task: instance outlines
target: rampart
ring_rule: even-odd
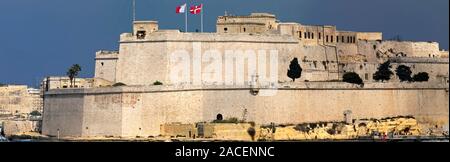
[[[448,85],[419,83],[411,84],[367,84],[362,88],[354,85],[342,83],[319,82],[284,85],[279,88],[275,96],[266,97],[253,94],[250,87],[184,87],[162,86],[139,86],[104,88],[52,90],[47,93],[45,97],[46,106],[44,111],[43,134],[47,135],[76,136],[157,136],[161,134],[161,124],[178,122],[186,124],[200,122],[210,122],[215,119],[218,114],[222,114],[224,118],[233,117],[241,118],[246,111],[247,121],[253,121],[259,124],[282,123],[295,123],[325,121],[342,121],[344,111],[348,110],[352,111],[354,118],[378,118],[401,115],[405,116],[410,115],[415,117],[421,122],[434,125],[439,127],[448,126],[448,112],[449,100]],[[272,89],[260,89],[259,94],[264,90],[268,91]]]

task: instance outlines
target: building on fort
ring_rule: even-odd
[[[47,91],[51,89],[58,89],[79,88],[91,88],[96,87],[109,86],[113,84],[109,81],[102,79],[107,77],[103,76],[101,75],[103,74],[99,74],[95,76],[99,76],[96,78],[74,78],[73,85],[71,85],[70,77],[66,76],[53,76],[45,77],[42,81],[40,87],[41,91]]]
[[[216,33],[193,33],[159,29],[157,21],[134,21],[132,33],[121,33],[118,51],[98,51],[95,55],[95,79],[103,80],[105,84],[94,84],[93,88],[73,89],[52,89],[45,93],[44,106],[43,134],[67,136],[157,136],[161,134],[161,125],[174,122],[183,123],[209,122],[215,119],[218,115],[226,117],[241,117],[245,111],[247,120],[262,124],[279,123],[294,123],[342,120],[343,112],[351,112],[355,118],[379,118],[402,115],[414,116],[419,122],[441,128],[448,127],[448,88],[449,64],[448,51],[440,51],[438,43],[384,40],[382,32],[362,32],[338,30],[337,26],[327,25],[309,25],[298,23],[287,23],[278,21],[275,15],[264,13],[254,13],[248,16],[234,16],[226,15],[217,17]],[[186,82],[176,83],[171,80],[171,70],[175,66],[169,55],[186,49],[188,58],[205,57],[210,49],[215,50],[221,58],[231,57],[249,57],[245,51],[258,51],[257,60],[272,58],[272,51],[277,51],[276,64],[264,65],[257,62],[257,69],[242,67],[244,76],[258,76],[261,83],[275,86],[277,92],[270,96],[263,96],[262,93],[274,91],[265,87],[254,86],[255,80],[250,77],[244,77],[245,85],[231,85],[223,83],[202,82],[196,85],[191,72]],[[389,82],[379,83],[372,79],[380,63],[391,61],[393,71],[400,65],[410,66],[413,74],[427,72],[430,78],[428,82],[418,83],[401,83],[395,75]],[[294,82],[286,74],[291,62],[296,57],[303,71],[300,78]],[[366,86],[362,87],[342,82],[342,76],[347,72],[356,72],[363,80]],[[263,80],[269,76],[259,73],[260,69],[271,69],[270,75],[275,75],[277,81]],[[208,68],[208,63],[201,62],[199,69]],[[200,76],[207,75],[212,72],[199,71]],[[127,86],[109,86],[115,83],[122,83]],[[226,77],[225,72],[217,75],[222,78]],[[232,72],[232,77],[237,78],[239,74]],[[227,53],[230,49],[241,52]],[[159,81],[164,85],[153,85]]]

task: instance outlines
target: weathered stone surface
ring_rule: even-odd
[[[3,124],[5,136],[8,137],[12,135],[17,135],[24,134],[30,132],[37,132],[39,128],[39,122],[37,121],[5,121]]]
[[[414,115],[420,122],[433,123],[440,126],[448,125],[448,90],[438,85],[434,88],[424,83],[415,85],[408,84],[392,85],[368,84],[364,89],[350,84],[336,83],[312,83],[296,84],[281,88],[277,92],[275,96],[268,97],[251,95],[250,88],[219,88],[205,87],[191,88],[187,87],[183,88],[168,86],[142,86],[84,89],[52,90],[47,94],[43,125],[43,134],[56,135],[59,128],[61,135],[74,136],[157,136],[161,134],[160,129],[160,124],[179,122],[184,124],[215,120],[217,114],[222,114],[224,118],[235,117],[241,117],[246,108],[248,111],[247,120],[260,124],[279,123],[295,123],[325,121],[343,121],[342,113],[346,110],[351,110],[353,118],[381,118],[402,115]]]

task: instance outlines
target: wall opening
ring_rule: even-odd
[[[223,120],[223,115],[221,114],[217,114],[216,116],[216,120],[220,121]]]
[[[145,39],[146,33],[146,31],[137,31],[137,39]]]

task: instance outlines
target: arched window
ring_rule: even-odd
[[[246,32],[246,28],[243,28],[243,31]]]
[[[319,38],[317,39],[321,39],[321,33],[319,33]]]
[[[312,39],[314,39],[314,33],[311,33]]]
[[[223,115],[222,114],[217,114],[216,119],[217,120],[219,121],[223,120]]]

